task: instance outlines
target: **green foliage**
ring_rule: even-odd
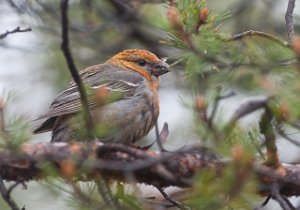
[[[215,172],[211,171],[203,171],[199,173],[196,183],[193,186],[193,192],[186,203],[193,209],[197,209],[201,210],[208,209],[249,209],[253,207],[254,203],[258,200],[259,196],[254,196],[257,185],[255,179],[252,175],[251,169],[239,168],[244,166],[240,165],[240,161],[239,161],[230,165],[223,171],[221,176],[215,179]]]
[[[9,123],[7,128],[9,132],[9,137],[14,143],[19,145],[27,141],[32,137],[29,125],[27,119],[24,118],[26,117],[21,117],[14,120]]]
[[[294,67],[285,65],[285,61],[295,58],[292,50],[287,47],[281,45],[272,40],[262,37],[249,36],[239,40],[228,41],[229,35],[225,35],[221,30],[220,23],[224,24],[230,16],[227,11],[220,15],[214,13],[214,11],[210,11],[206,19],[205,23],[200,24],[199,31],[195,30],[199,21],[199,16],[205,7],[205,1],[191,1],[179,1],[175,4],[178,14],[178,18],[183,29],[181,30],[176,27],[169,33],[169,37],[165,42],[174,47],[182,49],[190,53],[183,53],[187,60],[185,68],[187,77],[193,86],[200,83],[202,84],[199,88],[203,89],[203,85],[207,89],[216,86],[222,86],[226,88],[233,88],[247,91],[248,92],[263,92],[267,91],[262,80],[263,77],[277,75],[287,71],[293,74],[296,72]],[[187,36],[191,42],[187,41]]]
[[[195,1],[176,1],[169,9],[169,15],[168,19],[171,27],[168,38],[163,42],[182,51],[185,64],[185,74],[193,96],[196,92],[194,112],[195,133],[199,135],[202,144],[209,147],[222,157],[227,157],[234,160],[216,180],[214,172],[201,171],[197,177],[193,195],[188,202],[193,209],[246,209],[253,208],[253,194],[255,194],[256,182],[250,166],[252,161],[265,161],[264,151],[261,147],[261,131],[255,123],[246,128],[237,122],[233,123],[222,115],[228,111],[217,106],[223,99],[217,98],[234,89],[245,96],[262,96],[270,98],[268,105],[272,115],[278,124],[285,123],[297,123],[300,116],[299,83],[299,68],[295,64],[295,54],[292,48],[284,44],[285,42],[271,35],[263,36],[246,33],[239,38],[235,38],[223,31],[222,27],[230,16],[226,11],[220,15],[211,10],[205,14],[206,2],[201,0]],[[215,112],[213,118],[211,112]],[[207,13],[208,17],[203,18]],[[264,120],[270,121],[270,118]],[[269,124],[274,122],[265,122]]]
[[[0,126],[4,126],[0,128],[0,147],[4,147],[12,149],[16,149],[23,143],[29,140],[32,136],[29,123],[26,116],[16,116],[13,118],[7,120],[5,116],[6,107],[15,99],[11,98],[11,94],[9,94],[6,99],[2,103],[0,100],[0,122],[1,120]]]
[[[123,207],[121,208],[128,209],[136,210],[140,210],[144,209],[140,204],[136,196],[129,193],[128,194],[123,183],[116,183],[116,191],[115,195],[118,199],[118,200]]]

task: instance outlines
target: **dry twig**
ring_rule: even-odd
[[[159,134],[158,122],[156,121],[155,125],[156,141],[157,144],[160,151],[163,152],[161,151],[166,151],[164,147],[163,148],[163,143],[165,142],[167,137],[169,133],[168,126],[169,125],[165,122],[162,129],[160,133]]]
[[[161,194],[162,194],[164,198],[172,204],[180,209],[185,210],[189,209],[188,208],[184,206],[184,205],[177,201],[173,199],[160,187],[156,187]]]
[[[223,40],[228,42],[230,41],[234,41],[242,39],[248,37],[256,36],[265,38],[273,41],[284,47],[291,48],[291,46],[287,41],[283,41],[277,37],[274,36],[270,34],[264,32],[252,30],[249,30],[247,31],[233,35],[232,37],[227,39],[223,39]]]
[[[3,180],[3,178],[0,174],[0,192],[2,197],[6,202],[12,210],[20,210],[16,203],[15,202],[11,197],[10,194],[11,191],[8,191],[5,186]]]
[[[83,83],[79,75],[76,67],[73,60],[71,52],[69,49],[69,45],[68,26],[68,0],[61,0],[61,16],[62,22],[61,27],[62,25],[62,41],[61,48],[63,52],[68,65],[69,70],[78,88],[80,95],[81,102],[83,107],[84,114],[86,122],[86,125],[88,132],[89,137],[93,138],[92,131],[92,127],[93,129],[88,103],[87,95],[85,91]]]
[[[277,201],[283,210],[296,210],[295,206],[294,208],[293,205],[289,202],[290,201],[280,194],[279,187],[277,183],[275,183],[271,185],[271,194],[273,198]]]
[[[5,127],[4,112],[4,107],[5,105],[1,98],[0,99],[0,134],[4,134],[5,132]]]
[[[31,28],[21,29],[19,28],[21,27],[17,27],[17,28],[11,31],[8,31],[2,34],[0,34],[0,39],[4,39],[6,37],[10,34],[19,33],[25,32],[29,32],[33,30]]]
[[[293,13],[295,5],[295,0],[288,0],[288,4],[285,16],[286,26],[286,28],[289,40],[291,42],[293,41],[295,33],[294,30]]]
[[[259,109],[266,107],[268,100],[269,99],[251,99],[253,100],[248,100],[248,101],[240,105],[240,106],[235,112],[231,120],[231,121],[230,125],[234,124],[236,121],[250,113],[251,113],[258,110]]]
[[[68,23],[68,0],[61,0],[61,15],[62,23],[61,22],[62,29],[62,41],[61,48],[63,52],[69,68],[71,74],[78,88],[80,95],[80,97],[83,108],[87,131],[87,133],[88,137],[92,139],[94,137],[93,134],[93,125],[89,109],[88,101],[86,92],[85,91],[83,83],[79,75],[76,67],[73,60],[71,52],[69,49]],[[98,184],[98,186],[99,192],[104,191],[108,191],[110,190],[107,185],[102,185]],[[109,198],[103,197],[104,200],[114,201],[113,197],[109,194],[106,194],[110,197]],[[117,205],[114,202],[113,206]],[[106,204],[112,204],[110,203],[112,202],[108,203]]]
[[[296,146],[300,147],[300,142],[299,142],[295,139],[291,138],[288,134],[286,134],[284,130],[281,126],[282,125],[276,125],[276,127],[275,127],[277,132],[280,136],[284,138],[288,141],[295,145]]]

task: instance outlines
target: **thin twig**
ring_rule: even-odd
[[[92,120],[90,114],[87,97],[84,87],[84,86],[79,75],[76,67],[73,60],[72,55],[69,49],[68,25],[68,0],[61,0],[61,11],[62,25],[61,23],[62,29],[62,41],[61,48],[63,52],[69,68],[69,70],[78,88],[80,95],[81,102],[83,107],[84,115],[86,121],[87,133],[89,137],[93,137],[92,132],[92,128],[93,128],[92,124]]]
[[[295,122],[297,123],[288,123],[288,125],[295,129],[300,130],[300,126],[299,122]]]
[[[268,196],[261,205],[261,207],[262,207],[266,206],[272,197],[270,196]]]
[[[4,106],[5,106],[3,101],[2,100],[1,98],[0,100],[0,135],[1,133],[3,134],[5,133],[5,129],[4,114]]]
[[[177,201],[173,199],[160,187],[156,186],[156,187],[166,200],[173,204],[175,206],[179,208],[180,209],[186,210],[190,208],[185,207],[184,205]]]
[[[287,41],[283,41],[277,37],[274,36],[270,34],[264,32],[252,30],[249,30],[247,31],[233,35],[231,38],[226,39],[222,39],[222,40],[227,42],[239,40],[247,37],[256,36],[265,38],[273,41],[279,44],[284,47],[291,48],[291,46]]]
[[[289,206],[290,208],[294,210],[295,209],[296,210],[296,209],[290,201],[286,196],[282,195],[283,198]]]
[[[8,193],[9,197],[13,189],[15,189],[18,185],[22,183],[23,182],[15,182],[14,184],[10,186],[7,190],[7,195]]]
[[[231,120],[231,125],[235,123],[238,120],[246,115],[255,111],[261,108],[262,108],[266,107],[268,100],[269,99],[251,99],[253,100],[248,100],[248,101],[240,105],[240,106],[235,112]]]
[[[295,209],[290,202],[287,202],[287,200],[283,198],[284,197],[280,194],[279,189],[279,188],[278,184],[274,183],[271,187],[271,194],[273,198],[277,201],[283,210],[293,210]]]
[[[283,129],[283,128],[280,127],[280,125],[277,125],[276,128],[277,133],[282,137],[286,139],[286,140],[299,147],[300,147],[300,142],[299,142],[296,140],[292,138],[286,134],[285,133]]]
[[[10,194],[10,192],[9,194],[4,184],[2,176],[0,174],[0,192],[2,197],[10,207],[13,210],[20,210],[19,208],[14,201],[14,200],[11,199]]]
[[[156,139],[157,145],[159,149],[162,153],[163,150],[164,152],[165,150],[162,144],[159,133],[158,122],[156,121],[155,125],[155,129]]]
[[[216,90],[218,91],[217,96],[215,98],[213,105],[212,111],[210,117],[208,119],[208,125],[210,129],[212,126],[213,121],[219,105],[220,99],[220,89]]]
[[[3,39],[10,34],[19,33],[25,32],[29,32],[33,30],[31,28],[21,29],[19,28],[21,27],[17,27],[17,28],[11,31],[8,31],[2,34],[0,34],[0,39]]]
[[[169,135],[168,124],[165,122],[161,131],[158,136],[155,140],[155,141],[151,143],[152,144],[145,146],[139,148],[146,150],[147,150],[153,146],[155,142],[156,143],[160,145],[161,146],[158,146],[161,152],[162,151],[167,151],[163,148],[162,144],[166,141],[166,139],[168,136]],[[155,127],[158,129],[158,126]],[[156,135],[157,137],[157,134]],[[164,150],[161,150],[162,149]]]
[[[220,100],[226,99],[234,96],[237,94],[235,91],[230,91],[230,92],[224,95],[221,95],[217,98]]]
[[[288,0],[288,4],[287,9],[285,14],[286,28],[289,40],[291,42],[293,41],[295,33],[294,30],[293,13],[295,5],[295,0]]]
[[[72,55],[69,49],[68,25],[68,0],[61,0],[61,4],[62,32],[62,41],[61,48],[63,52],[69,68],[71,74],[78,88],[80,95],[80,97],[83,108],[87,131],[87,134],[89,138],[93,138],[93,126],[91,117],[89,109],[87,96],[85,91],[84,86],[79,75],[76,67],[73,60]],[[102,186],[98,185],[98,190],[107,191],[109,190],[106,185],[102,185]],[[112,196],[110,199],[113,200]],[[105,200],[105,197],[102,198]]]
[[[169,133],[168,124],[169,123],[165,122],[161,131],[159,134],[159,137],[162,142],[165,142],[167,137],[168,137]]]
[[[158,124],[156,120],[155,128],[156,138],[156,140],[157,144],[160,151],[163,152],[167,150],[163,147],[163,141],[164,143],[169,133],[168,126],[169,125],[165,122],[162,129],[160,133],[159,132]]]

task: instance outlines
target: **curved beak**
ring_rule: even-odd
[[[166,62],[162,61],[160,61],[160,62],[154,65],[152,71],[153,74],[158,77],[164,74],[169,72],[170,70],[169,66]]]

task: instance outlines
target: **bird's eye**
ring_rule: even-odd
[[[146,65],[146,61],[142,59],[140,60],[137,61],[137,62],[139,66],[145,66]]]

